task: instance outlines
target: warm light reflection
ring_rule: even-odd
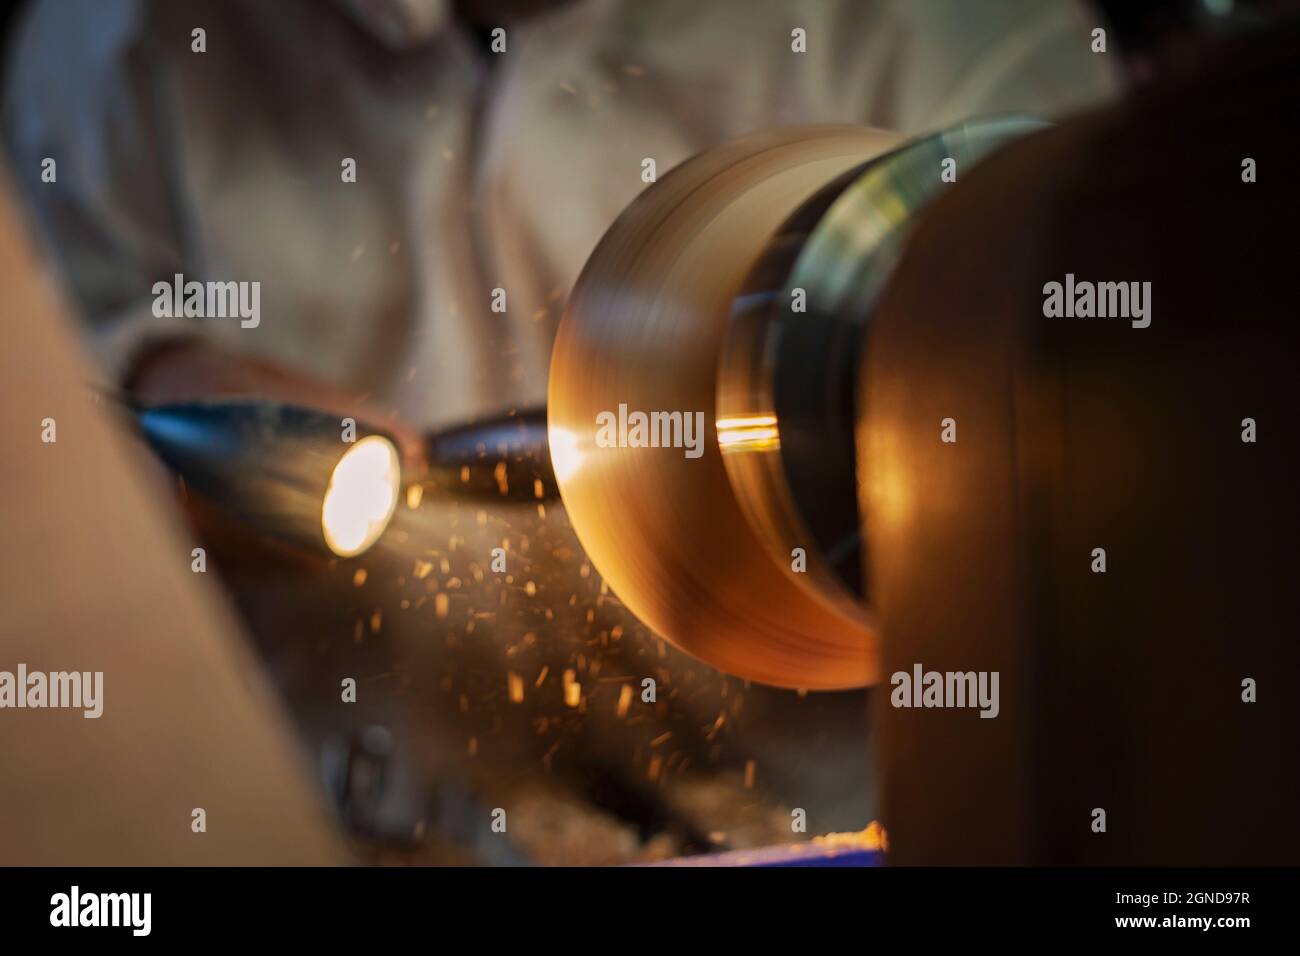
[[[723,453],[742,451],[755,451],[776,449],[780,447],[776,415],[751,415],[747,416],[724,417],[717,419],[716,424],[719,445]]]
[[[868,482],[860,487],[866,494],[874,521],[878,522],[882,530],[905,534],[912,520],[915,503],[911,482],[913,475],[901,463],[907,461],[907,447],[899,440],[897,430],[888,422],[878,420],[871,433],[870,445],[866,453],[873,464]]]
[[[335,467],[323,500],[321,522],[326,543],[334,553],[342,557],[355,556],[367,550],[383,533],[396,509],[400,480],[400,466],[396,448],[389,440],[380,436],[369,436],[358,442],[343,455]]]
[[[583,456],[579,447],[578,438],[575,434],[563,428],[551,427],[548,432],[548,441],[553,471],[558,482],[562,484],[577,473],[582,463]]]

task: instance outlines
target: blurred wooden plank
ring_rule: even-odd
[[[103,671],[104,711],[99,719],[85,719],[80,710],[0,710],[0,864],[325,864],[344,860],[323,803],[308,778],[281,714],[228,610],[206,580],[190,570],[192,543],[173,514],[169,492],[90,390],[93,374],[65,312],[46,281],[7,196],[0,196],[0,282],[6,291],[0,371],[0,669]],[[56,419],[57,442],[41,443],[41,421]],[[206,810],[207,833],[191,832],[191,811]]]

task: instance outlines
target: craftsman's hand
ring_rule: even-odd
[[[357,395],[262,359],[234,355],[195,341],[178,340],[156,345],[142,355],[126,378],[125,389],[134,398],[147,405],[226,397],[264,398],[334,412],[381,429],[394,438],[405,468],[416,468],[423,460],[421,440],[418,431],[402,421],[394,411],[368,401],[365,395]]]

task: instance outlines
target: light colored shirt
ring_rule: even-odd
[[[1090,49],[1090,30],[1101,24],[1085,7],[1061,0],[827,0],[789,4],[770,0],[577,0],[507,26],[504,54],[448,16],[423,17],[428,36],[394,50],[333,3],[305,0],[148,3],[143,0],[41,0],[17,28],[6,94],[5,128],[14,172],[110,377],[121,374],[143,343],[156,336],[197,335],[292,366],[393,405],[414,424],[435,425],[544,401],[551,343],[567,293],[603,232],[642,189],[642,160],[653,158],[659,174],[713,144],[760,128],[799,123],[854,122],[916,134],[978,115],[1009,112],[1052,118],[1095,102],[1114,90],[1116,64]],[[260,323],[245,329],[238,319],[155,317],[153,286],[179,273],[187,280],[260,281]],[[57,162],[57,181],[41,182],[42,159]],[[506,313],[490,310],[495,288],[506,290]],[[807,53],[791,50],[795,28],[806,30]],[[356,160],[356,183],[342,182],[344,158]],[[206,53],[191,50],[195,28],[205,30]]]

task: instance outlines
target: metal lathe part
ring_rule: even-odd
[[[786,687],[846,688],[876,680],[877,636],[864,612],[829,604],[802,587],[774,560],[740,505],[715,439],[720,361],[734,300],[766,244],[787,218],[824,185],[901,142],[894,134],[852,127],[810,127],[756,134],[708,151],[668,173],[624,212],[594,251],[569,301],[555,344],[548,394],[549,440],[558,483],[570,520],[593,562],[621,600],[641,619],[674,644],[728,673]],[[677,448],[599,447],[596,416],[622,406],[631,411],[704,413],[706,442],[700,458],[688,458]]]
[[[1039,125],[1010,119],[973,123],[909,143],[896,134],[853,127],[807,127],[758,133],[706,152],[677,168],[630,206],[597,247],[569,302],[553,354],[548,405],[550,445],[560,491],[576,531],[598,569],[632,611],[672,643],[731,674],[780,686],[827,690],[872,684],[879,678],[879,640],[863,578],[855,444],[855,376],[869,312],[919,211],[944,187],[944,162],[951,158],[962,169],[999,143]],[[634,412],[704,414],[705,442],[698,459],[670,447],[601,447],[597,416]]]
[[[858,506],[861,466],[855,447],[856,424],[864,415],[856,391],[860,354],[869,344],[870,317],[912,229],[924,209],[996,146],[1046,125],[1014,116],[968,122],[906,143],[855,168],[823,187],[786,221],[767,245],[737,298],[719,367],[718,430],[723,460],[743,510],[773,557],[798,583],[828,603],[855,606],[872,603],[864,565],[865,542],[870,533]],[[790,549],[798,546],[809,555],[806,570],[790,571]]]
[[[323,411],[270,400],[241,398],[218,398],[132,409],[136,426],[161,461],[184,481],[188,493],[199,496],[226,514],[273,538],[328,555],[333,553],[322,524],[322,506],[340,461],[355,444],[343,441],[340,416]],[[376,436],[390,441],[386,432],[363,423],[356,423],[354,441]]]

